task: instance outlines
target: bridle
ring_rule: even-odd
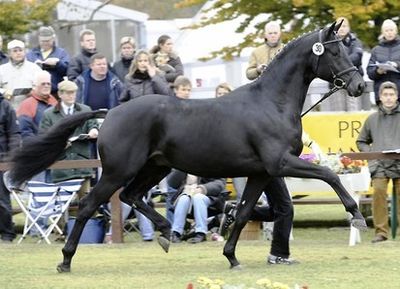
[[[333,77],[333,87],[317,102],[313,105],[306,111],[301,114],[301,118],[310,111],[316,106],[328,97],[337,91],[341,89],[345,89],[351,82],[355,74],[358,70],[354,65],[336,74],[333,72],[331,64],[328,65]],[[319,42],[315,43],[312,48],[316,58],[314,70],[316,72],[318,71],[319,67],[320,56],[324,53],[326,45],[337,43],[343,40],[339,38],[322,42],[322,28],[319,32]],[[349,73],[351,73],[350,78],[348,83],[340,77]]]

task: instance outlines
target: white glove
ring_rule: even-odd
[[[326,158],[326,155],[324,154],[319,146],[316,142],[312,142],[310,146],[310,147],[312,151],[315,155],[318,160],[321,161],[321,160]]]

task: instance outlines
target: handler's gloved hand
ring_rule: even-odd
[[[322,160],[327,158],[326,157],[326,156],[322,151],[320,147],[316,142],[312,142],[310,146],[310,147],[312,151],[320,162]]]

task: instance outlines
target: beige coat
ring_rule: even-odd
[[[260,74],[260,73],[262,73],[257,71],[257,67],[262,64],[268,65],[284,46],[281,42],[275,47],[271,47],[265,44],[262,45],[256,48],[255,48],[250,57],[249,61],[249,65],[246,71],[246,75],[249,80],[253,80],[257,78]]]

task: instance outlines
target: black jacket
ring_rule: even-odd
[[[97,51],[91,52],[88,51],[84,49],[82,49],[80,54],[77,55],[72,58],[70,62],[68,67],[67,74],[69,80],[74,80],[84,71],[89,68],[90,60],[91,56],[97,53]]]
[[[20,128],[19,128],[15,111],[14,110],[9,102],[3,98],[3,97],[0,93],[0,160],[3,160],[8,153],[14,149],[19,147],[21,140]]]
[[[392,41],[381,40],[379,44],[372,49],[371,55],[367,69],[367,73],[370,79],[374,81],[374,86],[375,98],[378,104],[379,100],[379,87],[383,82],[388,81],[394,82],[400,90],[400,73],[393,72],[389,71],[385,74],[378,74],[377,71],[376,62],[380,63],[384,63],[388,61],[392,61],[396,63],[399,69],[400,67],[400,38],[397,38]]]

